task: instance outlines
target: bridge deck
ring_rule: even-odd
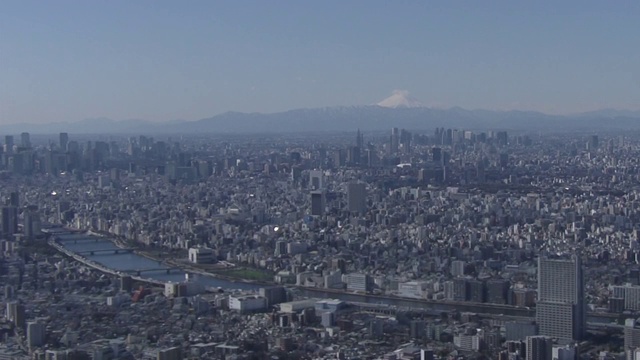
[[[130,248],[106,248],[102,249],[89,250],[79,251],[75,252],[80,255],[84,255],[89,254],[93,255],[99,253],[130,253],[134,251],[134,249]]]
[[[135,274],[139,275],[143,273],[150,272],[157,272],[174,273],[180,271],[180,269],[163,267],[164,268],[154,268],[136,269],[132,269],[120,270],[123,272],[131,274]]]

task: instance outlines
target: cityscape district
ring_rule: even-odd
[[[570,360],[640,359],[640,176],[640,133],[533,133],[498,131],[473,131],[438,128],[427,133],[394,128],[387,132],[363,132],[255,135],[131,137],[113,135],[5,136],[2,151],[0,281],[4,313],[0,321],[0,359],[93,360],[124,359],[430,359]]]

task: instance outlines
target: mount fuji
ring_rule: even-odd
[[[608,109],[573,115],[553,115],[532,111],[521,111],[469,110],[458,107],[444,108],[428,106],[411,97],[407,91],[395,90],[391,96],[375,104],[360,106],[345,106],[295,109],[276,113],[252,113],[228,112],[199,120],[164,122],[152,122],[140,120],[129,120],[117,121],[106,119],[91,119],[75,122],[64,122],[44,124],[20,123],[0,126],[0,130],[6,133],[18,134],[24,131],[36,134],[51,134],[70,131],[80,134],[116,133],[127,134],[264,133],[350,131],[358,128],[367,131],[388,131],[392,126],[414,130],[425,130],[440,127],[478,130],[503,129],[522,131],[588,131],[640,129],[640,111],[629,111]]]
[[[381,107],[390,108],[416,108],[425,107],[424,105],[414,98],[410,96],[409,92],[405,90],[394,90],[391,96],[377,103],[376,105]]]

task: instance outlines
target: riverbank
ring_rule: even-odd
[[[140,250],[121,252],[116,251],[124,246],[122,242],[114,241],[113,237],[103,234],[84,232],[80,233],[70,231],[52,234],[49,243],[50,247],[78,262],[102,272],[116,276],[131,276],[134,280],[150,284],[163,286],[167,283],[180,283],[186,280],[202,284],[205,289],[214,291],[218,289],[246,291],[256,292],[262,286],[267,286],[271,284],[261,284],[251,281],[238,281],[232,278],[226,279],[201,270],[168,260]],[[93,251],[99,251],[99,254],[94,254]],[[68,236],[75,233],[75,236]]]
[[[153,260],[137,254],[123,252],[104,255],[81,255],[92,251],[91,246],[100,250],[107,242],[115,248],[119,247],[107,236],[94,236],[97,240],[75,243],[75,239],[68,239],[70,249],[55,241],[57,237],[53,235],[49,240],[49,245],[73,259],[99,271],[117,276],[123,276],[138,272],[137,276],[131,276],[134,280],[154,285],[164,286],[166,282],[182,282],[189,274],[193,274],[193,281],[201,283],[208,289],[224,289],[256,292],[260,287],[273,285],[273,283],[254,281],[240,281],[232,277],[224,277],[215,275],[192,266],[166,259],[162,268],[157,269],[153,264],[158,262],[158,258],[152,256]],[[292,285],[287,285],[301,296],[311,298],[334,298],[349,302],[374,304],[384,304],[403,308],[424,309],[437,312],[448,311],[474,312],[480,314],[502,315],[529,318],[534,316],[536,310],[503,304],[478,303],[406,298],[390,295],[354,293],[335,289],[314,288]],[[588,319],[590,324],[594,326],[611,326],[610,322],[617,322],[620,327],[626,317],[620,314],[600,313],[588,313]],[[130,267],[130,264],[146,263],[137,269]],[[150,271],[146,277],[138,276],[146,271]],[[165,268],[172,270],[164,273]]]
[[[179,269],[189,273],[196,274],[222,280],[252,285],[269,286],[279,285],[273,281],[273,275],[251,268],[239,266],[232,268],[223,268],[219,270],[208,270],[195,264],[185,262],[170,258],[161,257],[149,251],[141,249],[135,244],[128,242],[122,237],[109,233],[90,230],[86,233],[112,242],[116,246],[120,248],[133,248],[133,253],[173,269]]]
[[[85,257],[75,253],[65,248],[57,242],[55,238],[48,239],[48,244],[55,249],[61,253],[84,265],[106,274],[119,277],[123,275],[119,272],[115,270],[98,263],[90,260]],[[163,286],[165,283],[152,279],[148,278],[144,278],[140,276],[131,276],[132,279],[136,281],[150,284],[156,286]]]
[[[182,269],[187,272],[201,275],[223,280],[230,281],[247,284],[266,286],[271,286],[278,285],[273,282],[257,279],[253,279],[241,278],[229,275],[225,275],[223,272],[227,270],[220,270],[220,272],[215,272],[207,271],[203,269],[193,265],[173,260],[166,260],[165,263],[169,266]],[[231,271],[237,271],[241,269],[232,269]],[[151,256],[150,254],[147,255]]]

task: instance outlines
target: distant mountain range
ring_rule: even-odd
[[[44,124],[17,124],[0,126],[0,132],[4,134],[18,134],[25,131],[35,134],[52,134],[60,132],[68,132],[74,134],[99,134],[103,133],[144,134],[231,133],[262,133],[328,131],[353,131],[358,128],[365,131],[387,130],[392,127],[396,127],[417,130],[430,130],[436,127],[474,129],[479,130],[501,129],[543,131],[557,131],[576,130],[593,131],[611,129],[640,129],[640,111],[634,111],[607,109],[573,115],[559,116],[530,111],[506,111],[468,110],[457,107],[446,109],[431,108],[419,106],[413,99],[397,98],[383,100],[383,104],[364,106],[299,109],[276,113],[250,113],[228,112],[204,119],[193,121],[154,122],[139,120],[126,120],[118,121],[104,118],[88,119],[76,122],[67,122]]]

